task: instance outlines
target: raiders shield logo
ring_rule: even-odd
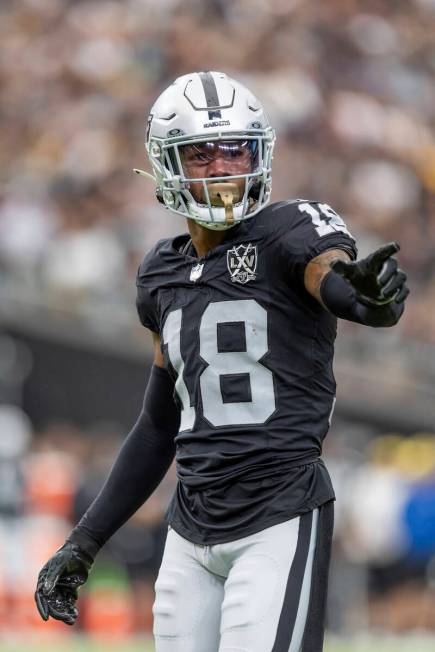
[[[240,244],[227,251],[227,264],[231,279],[234,282],[238,282],[244,284],[251,280],[255,280],[256,276],[255,272],[257,265],[257,247],[249,243],[246,245]]]

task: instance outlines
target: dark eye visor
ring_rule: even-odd
[[[202,141],[188,144],[179,147],[181,162],[188,168],[193,166],[198,167],[209,165],[214,161],[219,159],[239,165],[245,165],[249,164],[251,172],[258,167],[258,152],[259,150],[258,141],[254,139],[224,140]]]

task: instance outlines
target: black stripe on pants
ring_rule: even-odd
[[[316,547],[314,557],[311,586],[309,606],[301,652],[321,652],[323,648],[326,612],[328,581],[334,521],[334,501],[329,501],[319,509]]]
[[[300,515],[298,538],[295,554],[293,559],[288,578],[284,599],[272,652],[288,652],[293,634],[299,603],[309,549],[313,516],[312,512]]]

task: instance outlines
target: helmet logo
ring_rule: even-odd
[[[217,127],[224,126],[228,126],[231,124],[229,120],[222,120],[218,121],[214,121],[206,123],[202,126],[205,128]]]

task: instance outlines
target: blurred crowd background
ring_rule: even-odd
[[[400,263],[408,271],[411,293],[403,319],[393,331],[378,331],[341,323],[336,368],[339,391],[335,421],[327,439],[326,456],[338,490],[337,524],[328,627],[334,632],[435,630],[435,0],[333,0],[323,3],[294,0],[2,0],[0,7],[0,113],[2,140],[0,151],[0,633],[10,628],[48,631],[35,612],[32,595],[37,571],[96,494],[120,444],[138,412],[150,363],[151,348],[134,312],[135,274],[142,256],[157,239],[186,230],[182,218],[165,211],[155,200],[153,185],[132,174],[133,167],[146,167],[143,142],[147,114],[155,98],[177,76],[193,70],[222,70],[242,81],[263,100],[278,136],[274,165],[273,199],[301,197],[327,202],[340,213],[355,236],[362,256],[389,239],[401,242]],[[153,585],[166,532],[161,518],[176,481],[173,469],[155,495],[106,547],[84,592],[80,629],[111,636],[150,631]],[[72,635],[54,624],[49,631]]]

